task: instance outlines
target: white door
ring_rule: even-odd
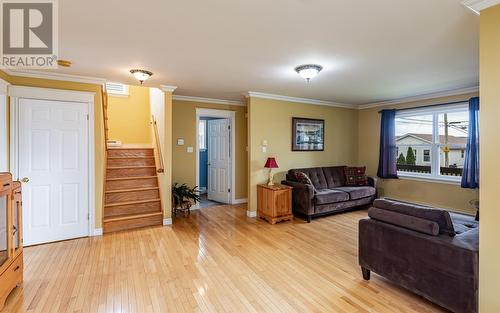
[[[24,245],[30,245],[87,236],[89,232],[89,223],[88,146],[88,104],[84,103],[25,99],[19,99],[19,129],[18,174],[20,179],[30,180],[23,184],[23,217]]]
[[[223,203],[230,203],[230,185],[231,187],[230,178],[231,161],[230,150],[230,123],[228,119],[207,120],[208,155],[208,199],[211,200]]]

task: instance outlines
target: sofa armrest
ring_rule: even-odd
[[[372,187],[377,188],[377,184],[378,180],[376,177],[372,177],[368,176],[367,178],[368,182],[368,185]]]
[[[292,194],[292,198],[293,206],[294,210],[306,215],[310,215],[314,214],[314,205],[313,201],[315,193],[312,185],[300,183],[298,182],[286,180],[287,181],[282,181],[282,185],[287,185],[293,187]]]

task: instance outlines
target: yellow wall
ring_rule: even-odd
[[[162,151],[164,163],[164,173],[158,173],[158,177],[159,181],[164,218],[165,219],[171,218],[172,198],[171,199],[172,178],[172,174],[174,170],[172,160],[173,153],[172,152],[172,122],[173,118],[172,111],[173,106],[172,99],[172,92],[165,90],[164,95],[165,99],[164,104],[164,129],[159,129],[158,131],[164,134],[164,144],[165,150]]]
[[[268,156],[275,156],[280,167],[276,172],[275,181],[281,181],[285,176],[287,170],[293,168],[335,165],[355,165],[357,161],[358,116],[356,110],[283,101],[250,97],[249,102],[249,151],[250,155],[249,174],[250,179],[249,192],[249,211],[256,211],[256,185],[267,181],[268,175],[268,170],[263,168]],[[319,152],[291,152],[292,117],[312,118],[325,120],[325,151]],[[268,144],[267,153],[262,152],[262,140],[267,140]]]
[[[500,4],[491,8],[481,11],[480,20],[480,132],[480,144],[481,148],[480,159],[480,198],[481,212],[480,235],[480,287],[479,291],[480,303],[480,313],[500,312],[499,284],[500,280],[500,247],[499,243],[500,237],[500,207],[499,203],[500,181],[500,169],[498,165],[500,153],[500,17]]]
[[[140,86],[129,86],[129,97],[119,97],[110,95],[108,98],[108,117],[109,139],[114,140],[120,140],[125,145],[130,144],[151,146],[151,127],[150,125],[151,115],[149,99],[149,88]]]
[[[469,213],[474,213],[469,205],[469,201],[473,199],[478,199],[479,195],[477,190],[464,189],[457,185],[403,179],[395,180],[387,180],[379,179],[379,194],[383,196],[426,204]],[[359,157],[358,161],[359,165],[366,165],[368,176],[376,176],[378,164],[379,154],[380,116],[378,112],[382,109],[414,107],[448,102],[466,100],[478,95],[477,93],[448,97],[422,101],[411,102],[388,106],[359,110],[359,132],[358,153]]]
[[[104,163],[104,139],[102,113],[102,89],[100,85],[53,80],[52,80],[14,76],[10,76],[1,71],[0,72],[0,77],[14,85],[35,87],[48,88],[71,90],[93,92],[95,93],[94,102],[94,125],[95,143],[94,147],[95,151],[95,219],[95,228],[102,228],[102,210],[103,212],[102,202]]]
[[[197,102],[173,100],[173,164],[174,168],[172,182],[185,183],[190,186],[196,186],[196,156],[195,152],[188,154],[186,149],[189,145],[195,149],[196,143],[196,108],[203,108],[235,111],[235,117],[235,198],[242,199],[247,198],[247,154],[246,150],[247,142],[247,122],[245,117],[246,107],[230,105]],[[177,146],[177,138],[184,138],[184,146]]]

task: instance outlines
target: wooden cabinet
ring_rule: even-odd
[[[21,183],[17,182],[13,182],[11,174],[7,173],[0,173],[0,310],[2,309],[8,296],[13,289],[22,283],[23,277],[22,231],[22,217]]]
[[[293,220],[292,210],[292,187],[284,185],[274,185],[270,186],[265,184],[257,185],[257,202],[258,216],[266,220],[272,224],[286,220]]]

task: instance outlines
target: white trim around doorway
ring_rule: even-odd
[[[19,179],[18,159],[19,139],[19,98],[45,100],[62,101],[86,103],[88,106],[88,163],[88,200],[89,206],[88,211],[89,215],[88,224],[88,236],[97,236],[102,235],[102,229],[95,226],[95,155],[94,118],[94,92],[77,91],[43,88],[34,87],[16,86],[12,85],[8,87],[8,94],[10,97],[10,169],[12,174],[15,179]]]
[[[230,135],[230,155],[231,153],[230,162],[231,162],[230,171],[231,189],[230,196],[231,204],[235,204],[238,202],[235,198],[235,128],[235,111],[227,110],[196,108],[196,131],[195,135],[196,139],[196,145],[195,149],[196,159],[196,185],[199,186],[199,176],[200,172],[199,161],[199,125],[200,117],[205,117],[228,118],[230,121],[231,128]],[[193,209],[197,209],[200,207],[196,205],[191,208]]]

